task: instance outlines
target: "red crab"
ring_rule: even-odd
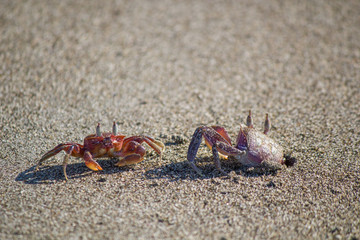
[[[246,126],[240,123],[240,129],[235,146],[232,146],[230,138],[224,128],[220,126],[213,126],[209,127],[205,126],[201,126],[196,129],[194,133],[188,149],[187,158],[191,166],[198,174],[202,175],[201,171],[195,164],[195,158],[203,136],[204,137],[206,145],[212,150],[216,168],[223,174],[227,175],[221,168],[219,155],[226,159],[229,156],[235,157],[241,163],[246,166],[255,167],[265,166],[270,167],[277,167],[284,164],[287,166],[291,166],[295,163],[295,159],[288,156],[284,157],[283,148],[271,138],[266,135],[270,129],[270,122],[267,113],[266,116],[263,133],[255,129],[254,129],[251,116],[251,111],[249,111]]]
[[[37,164],[36,169],[37,170],[43,161],[57,154],[63,150],[66,152],[63,163],[63,170],[66,181],[67,179],[66,168],[70,156],[83,158],[87,167],[95,171],[102,170],[101,166],[93,159],[104,157],[115,158],[122,157],[115,165],[119,167],[140,162],[143,160],[146,152],[145,148],[141,145],[144,141],[146,143],[160,155],[160,159],[165,147],[163,143],[148,136],[135,136],[127,137],[124,135],[117,135],[117,126],[114,121],[113,128],[113,132],[101,133],[100,128],[100,123],[96,128],[96,133],[85,137],[84,141],[84,145],[72,142],[60,144],[51,150],[44,154]]]

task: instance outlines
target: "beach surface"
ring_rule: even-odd
[[[17,1],[1,1],[0,16],[0,239],[262,239],[360,239],[360,1],[348,1],[187,1]],[[272,128],[269,135],[297,160],[295,166],[274,171],[245,167],[233,160],[221,160],[222,168],[229,176],[221,175],[215,168],[211,151],[202,143],[195,162],[205,175],[200,176],[189,166],[186,157],[192,134],[199,125],[220,125],[226,128],[234,144],[241,123],[245,123],[250,108],[256,129],[262,130],[266,112],[270,117]],[[161,159],[148,145],[145,160],[138,164],[119,168],[115,166],[116,159],[97,159],[104,171],[94,172],[87,168],[82,159],[71,158],[67,170],[69,181],[65,181],[62,165],[64,151],[48,160],[35,173],[35,167],[43,154],[62,142],[82,142],[87,135],[94,134],[98,122],[103,131],[111,131],[113,120],[124,135],[149,135],[163,142],[166,147]]]

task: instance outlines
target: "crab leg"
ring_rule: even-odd
[[[72,149],[71,152],[75,157],[80,157],[81,153],[80,155],[81,150],[83,147],[82,145],[75,143],[62,143],[57,146],[43,155],[41,159],[39,161],[36,167],[36,171],[38,171],[40,165],[47,159],[57,154],[61,151],[63,150],[68,153],[69,149]]]
[[[202,140],[203,130],[204,125],[203,127],[198,127],[195,131],[193,135],[188,149],[187,158],[190,163],[190,164],[195,162],[194,161]],[[197,171],[195,168],[193,169]]]
[[[203,127],[205,126],[201,126],[196,129],[193,135],[188,149],[187,158],[189,162],[189,164],[199,175],[203,176],[202,172],[201,171],[195,164],[195,158],[201,143],[202,139],[203,131]]]
[[[206,145],[211,149],[214,144],[218,141],[226,141],[223,137],[212,128],[210,128],[205,126],[201,126],[196,129],[194,133],[191,141],[189,145],[188,151],[187,158],[191,167],[200,175],[202,175],[201,170],[196,167],[195,162],[195,158],[202,141],[202,136],[204,136]]]
[[[229,145],[223,142],[216,142],[213,146],[213,148],[215,144],[218,150],[217,151],[222,154],[226,156],[236,156],[245,154],[245,151],[240,150]]]
[[[116,156],[121,157],[125,157],[122,159],[118,161],[115,165],[120,167],[123,166],[137,163],[143,161],[146,152],[145,148],[141,145],[144,141],[146,143],[159,154],[161,159],[161,155],[165,148],[164,144],[160,141],[159,141],[147,136],[131,136],[133,137],[126,138],[123,143],[123,146],[121,151],[114,154]]]
[[[157,152],[160,156],[160,159],[162,153],[165,149],[165,145],[160,141],[154,139],[148,136],[144,136],[143,138],[146,143]]]
[[[194,133],[188,149],[187,159],[188,159],[190,165],[198,174],[202,175],[200,170],[195,166],[195,159],[196,155],[201,143],[202,136],[204,136],[207,145],[213,152],[215,164],[217,168],[220,172],[225,173],[221,169],[219,157],[219,153],[225,156],[237,156],[242,155],[246,152],[235,148],[231,146],[231,144],[227,141],[225,137],[228,137],[225,129],[215,128],[210,128],[205,126],[201,126],[196,129]],[[215,129],[219,130],[223,134],[218,133]]]
[[[219,141],[223,141],[225,140],[230,146],[231,144],[231,140],[227,132],[223,127],[219,126],[211,126],[211,128],[212,128],[224,139],[220,138],[219,137]],[[210,140],[204,134],[205,139],[205,143],[210,150],[212,149],[212,143],[210,143]],[[227,156],[222,154],[220,154],[220,157],[224,159],[227,159]]]
[[[63,168],[64,176],[66,180],[67,181],[68,181],[67,172],[66,174],[66,169],[69,159],[70,156],[73,151],[74,147],[75,146],[71,146],[66,150],[66,154],[64,158],[63,164]]]
[[[130,141],[132,142],[127,142],[125,146],[124,147],[123,151],[119,153],[119,156],[124,156],[124,158],[118,161],[115,165],[120,167],[123,166],[137,163],[142,161],[144,158],[146,151],[144,147],[138,142],[134,141]]]
[[[212,126],[213,129],[218,133],[231,145],[231,140],[226,130],[224,130],[226,129],[220,126]]]
[[[211,149],[212,149],[213,144],[217,142],[223,142],[226,144],[232,144],[225,138],[229,138],[226,131],[221,127],[217,126],[211,127],[201,126],[196,129],[194,133],[188,149],[188,159],[194,159],[201,143],[201,137],[204,136],[205,142],[207,146]]]
[[[217,146],[216,145],[218,144],[215,144],[212,148],[212,150],[214,158],[215,165],[219,172],[220,172],[225,175],[229,175],[228,174],[224,172],[221,168],[221,165],[219,155],[217,150]]]
[[[165,145],[160,141],[154,139],[148,136],[133,136],[125,139],[123,144],[124,146],[131,142],[136,142],[140,144],[144,142],[145,142],[161,156],[162,153],[165,149]],[[125,149],[124,151],[126,151]]]

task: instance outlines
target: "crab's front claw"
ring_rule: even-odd
[[[103,170],[99,164],[97,162],[93,161],[88,161],[90,162],[85,162],[86,166],[90,169],[94,171],[96,171]]]
[[[84,160],[87,167],[92,170],[95,171],[103,170],[99,164],[95,161],[93,159],[90,153],[90,151],[89,153],[88,151],[84,153]]]

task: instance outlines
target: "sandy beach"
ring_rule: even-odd
[[[355,1],[181,1],[16,1],[4,0],[0,6],[0,239],[271,239],[360,239],[360,1]],[[201,125],[220,125],[225,127],[233,143],[251,108],[256,129],[263,129],[265,114],[269,114],[273,126],[269,134],[297,161],[294,167],[271,171],[245,167],[233,160],[222,160],[222,169],[230,175],[224,176],[216,170],[211,151],[202,143],[195,162],[205,175],[201,177],[189,166],[186,157],[189,144],[195,129]],[[135,165],[115,167],[116,159],[97,159],[103,170],[95,172],[87,168],[82,159],[71,158],[67,170],[69,181],[65,181],[62,165],[63,152],[48,160],[35,173],[35,166],[44,153],[63,142],[82,142],[86,136],[94,133],[98,122],[103,131],[111,131],[113,120],[117,123],[119,132],[128,136],[145,134],[164,142],[166,149],[161,159],[148,145],[145,160]]]

